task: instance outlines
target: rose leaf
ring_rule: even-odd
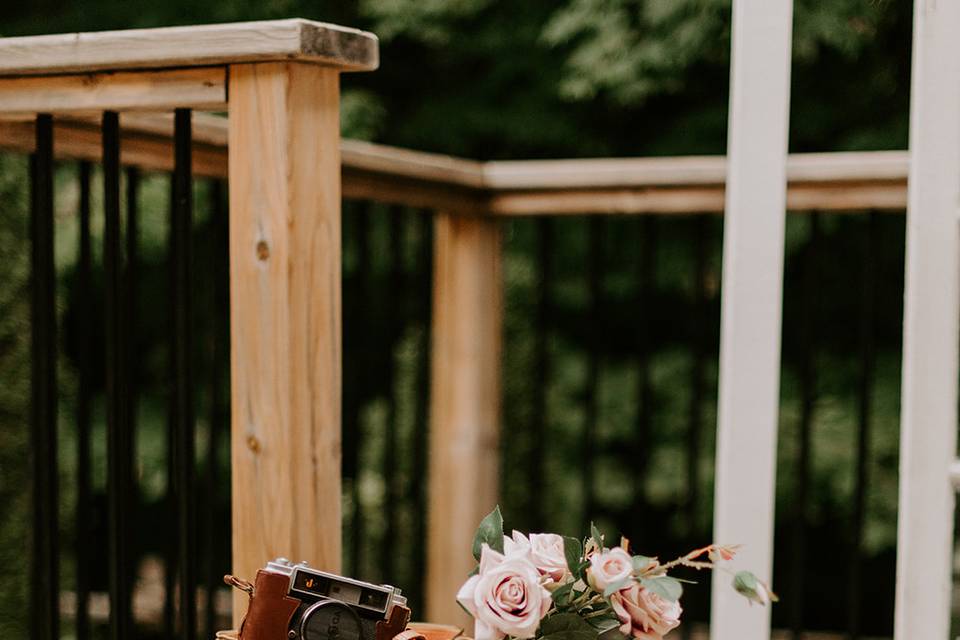
[[[563,536],[564,552],[568,568],[573,576],[578,576],[583,552],[582,546],[579,540],[575,538]]]
[[[682,584],[677,580],[668,576],[659,576],[657,577],[641,579],[641,585],[645,588],[669,601],[676,601],[681,597],[683,590]]]
[[[608,598],[617,592],[631,585],[634,581],[632,577],[627,577],[610,584],[604,589],[603,597]]]
[[[594,637],[596,636],[596,630],[582,617],[578,614],[574,613],[556,613],[546,618],[541,622],[539,635],[543,637],[550,636],[559,633],[573,632],[576,633],[587,633]],[[553,640],[563,640],[560,637]],[[577,640],[569,638],[565,640]]]
[[[588,623],[597,630],[598,634],[602,634],[620,626],[620,621],[615,616],[611,615],[609,616],[601,616],[588,619]]]
[[[591,523],[591,535],[596,544],[600,551],[603,551],[603,535],[597,527],[592,521]]]
[[[570,603],[573,588],[575,583],[571,581],[560,586],[551,593],[552,600],[559,606],[564,606]]]
[[[480,560],[482,545],[486,544],[496,551],[502,553],[504,548],[503,519],[499,506],[496,506],[493,511],[482,520],[476,532],[473,542],[472,552],[476,560]]]

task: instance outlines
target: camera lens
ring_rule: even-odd
[[[353,609],[339,602],[328,600],[324,600],[314,604],[305,610],[301,619],[300,640],[374,640],[364,638],[360,618]]]

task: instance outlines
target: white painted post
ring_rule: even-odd
[[[727,182],[724,230],[718,433],[716,461],[714,541],[726,544],[743,544],[738,562],[768,582],[772,573],[776,449],[778,422],[782,292],[792,24],[792,0],[733,0],[733,13]],[[762,640],[770,638],[770,613],[767,607],[749,607],[747,601],[732,590],[730,576],[717,572],[713,580],[711,635],[712,640]]]
[[[955,1],[917,0],[915,5],[908,201],[901,429],[897,581],[895,640],[944,640],[949,637],[954,505],[951,469],[956,453],[958,382],[958,318],[960,311],[960,224],[960,38],[960,3]]]

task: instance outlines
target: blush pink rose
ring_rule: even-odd
[[[529,554],[530,559],[543,576],[547,576],[554,582],[561,582],[568,572],[563,539],[560,535],[548,533],[538,534],[530,534],[529,538],[518,531],[513,531],[512,537],[504,537],[504,551],[507,556],[518,554]]]
[[[635,583],[614,594],[610,600],[614,611],[621,623],[620,630],[624,635],[643,640],[660,640],[672,630],[679,626],[682,609],[678,601],[671,602]]]
[[[474,636],[476,640],[500,640],[506,636],[523,639],[533,638],[542,619],[546,614],[552,603],[549,593],[541,584],[541,575],[527,553],[504,555],[484,545],[482,549],[479,571],[463,585],[457,595],[457,599],[475,619],[475,631]]]
[[[601,593],[609,586],[632,576],[633,567],[631,556],[620,546],[590,555],[589,579],[593,587]]]

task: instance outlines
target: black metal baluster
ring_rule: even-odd
[[[870,446],[872,419],[871,403],[872,399],[876,348],[875,311],[876,304],[875,259],[875,248],[878,220],[878,213],[872,210],[868,215],[863,241],[860,317],[860,368],[858,384],[858,430],[856,444],[856,461],[854,498],[851,541],[851,549],[849,554],[848,613],[848,629],[850,640],[857,640],[860,636],[860,620],[862,597],[862,548],[867,506],[866,492],[869,480]]]
[[[104,225],[105,316],[106,334],[106,406],[108,453],[108,487],[110,622],[110,637],[114,640],[125,640],[130,637],[131,625],[130,606],[129,553],[130,531],[129,492],[130,478],[128,450],[129,427],[127,423],[128,379],[126,368],[123,321],[124,301],[120,219],[120,138],[118,113],[104,111],[102,123],[103,149]]]
[[[229,363],[229,345],[228,216],[224,201],[223,183],[217,180],[210,183],[210,208],[214,242],[213,247],[215,265],[213,272],[212,312],[215,319],[212,334],[210,380],[210,427],[207,457],[206,480],[207,507],[205,513],[206,551],[206,603],[204,627],[204,638],[212,638],[216,630],[216,594],[223,584],[222,577],[225,568],[217,565],[218,542],[225,533],[217,528],[217,508],[219,504],[219,472],[217,456],[222,435],[229,430],[223,375],[225,368]]]
[[[31,582],[31,627],[33,640],[56,640],[59,636],[59,562],[57,408],[57,335],[55,297],[53,182],[54,172],[52,115],[41,114],[36,117],[36,151],[31,160],[31,338],[31,435],[33,502],[33,526]]]
[[[381,544],[380,571],[385,580],[394,581],[394,561],[396,554],[393,542],[397,534],[397,510],[401,499],[396,466],[398,443],[397,396],[395,388],[397,359],[395,352],[405,327],[401,322],[407,318],[401,307],[404,276],[402,247],[403,233],[403,207],[394,207],[388,212],[389,240],[389,282],[386,297],[390,309],[396,314],[389,327],[388,358],[385,374],[387,405],[385,452],[383,463],[383,477],[385,482],[384,527],[384,539]]]
[[[79,233],[77,299],[81,301],[78,307],[78,337],[77,346],[79,363],[76,417],[77,423],[77,489],[75,557],[76,567],[76,607],[75,630],[77,640],[90,640],[89,598],[91,581],[90,544],[92,532],[91,513],[92,509],[90,432],[91,426],[91,406],[93,390],[93,360],[92,337],[94,329],[94,317],[92,305],[92,256],[90,227],[91,209],[91,166],[89,162],[81,162],[79,166]]]
[[[690,542],[696,539],[699,531],[697,520],[699,501],[699,463],[702,444],[702,431],[704,415],[705,379],[705,361],[707,356],[706,327],[710,319],[707,315],[706,287],[707,269],[707,231],[709,220],[708,215],[703,214],[697,216],[694,222],[694,269],[693,334],[692,338],[693,360],[690,375],[691,392],[689,406],[687,444],[687,496],[685,510]]]
[[[175,157],[173,183],[174,199],[171,224],[171,241],[173,280],[173,304],[174,322],[173,341],[174,387],[175,491],[178,515],[178,551],[179,603],[178,616],[180,637],[186,640],[193,640],[197,629],[196,593],[197,575],[195,466],[195,429],[193,395],[191,263],[192,258],[191,241],[193,206],[192,195],[191,140],[191,110],[178,108],[175,113]]]
[[[688,406],[688,427],[686,443],[686,482],[687,494],[683,507],[687,530],[687,546],[694,549],[699,543],[698,509],[700,500],[699,489],[700,478],[699,467],[702,445],[702,434],[704,415],[705,381],[705,361],[707,356],[706,327],[712,319],[707,316],[706,291],[707,265],[707,237],[709,218],[707,214],[699,214],[693,221],[694,280],[691,346],[692,350],[692,363],[690,371],[690,398]],[[689,640],[693,635],[693,624],[681,625],[682,639]]]
[[[414,512],[414,541],[425,541],[427,537],[427,504],[428,470],[427,459],[429,432],[430,375],[431,365],[430,359],[432,327],[433,243],[433,214],[425,212],[420,218],[418,263],[416,271],[418,282],[419,317],[423,328],[417,364],[417,389],[413,451],[413,473],[416,481],[411,482],[411,502]],[[411,601],[422,609],[425,598],[426,544],[416,544],[413,556],[415,581]]]
[[[537,264],[539,277],[537,282],[536,299],[534,347],[535,377],[531,433],[532,441],[528,486],[529,501],[527,505],[528,512],[535,529],[543,529],[546,525],[544,490],[546,447],[548,443],[547,433],[548,411],[548,388],[550,371],[549,346],[549,336],[551,316],[552,259],[554,239],[553,223],[547,216],[537,219]]]
[[[363,337],[369,324],[367,303],[370,289],[369,285],[371,269],[370,231],[370,219],[369,202],[360,203],[353,216],[354,232],[356,236],[357,260],[354,276],[356,283],[353,288],[353,299],[359,302],[351,307],[354,317],[349,330],[362,338],[351,337],[350,345],[356,345],[359,351],[352,362],[350,386],[344,413],[344,453],[345,471],[352,479],[350,492],[353,509],[350,528],[350,566],[355,575],[360,575],[363,567],[364,520],[360,494],[362,431],[362,421],[361,416],[364,397],[361,388],[366,361]]]
[[[814,329],[816,318],[816,301],[819,295],[816,261],[820,239],[820,224],[819,213],[810,213],[810,232],[804,256],[801,322],[800,366],[801,404],[800,422],[797,437],[798,456],[796,478],[796,496],[794,506],[794,533],[792,542],[791,629],[793,638],[799,640],[803,633],[803,626],[807,521],[809,494],[813,422],[816,398],[816,357],[817,341]]]
[[[588,530],[589,523],[595,512],[594,478],[597,425],[599,414],[598,395],[600,360],[602,308],[602,277],[604,246],[604,220],[598,216],[590,217],[588,239],[589,245],[587,278],[588,294],[588,305],[586,335],[590,335],[588,348],[585,402],[585,420],[582,447],[582,458],[583,508],[584,530]]]
[[[639,245],[639,266],[637,296],[638,349],[637,356],[638,375],[637,384],[638,413],[632,448],[631,465],[634,482],[631,527],[631,536],[638,548],[642,548],[646,539],[645,530],[647,509],[646,486],[652,424],[652,390],[650,381],[651,331],[649,318],[651,314],[655,272],[656,220],[651,214],[641,218]]]

